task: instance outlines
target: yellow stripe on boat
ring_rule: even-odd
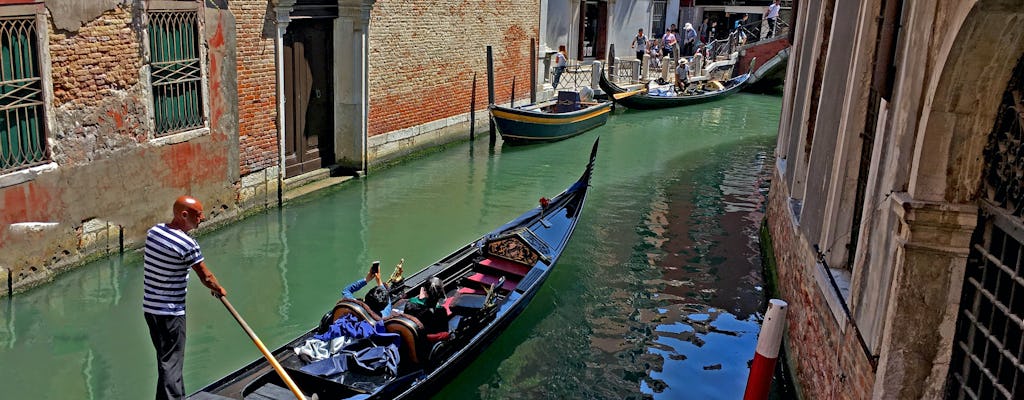
[[[558,125],[577,122],[585,120],[610,112],[610,107],[601,107],[595,111],[575,117],[569,118],[561,118],[539,117],[515,114],[498,109],[492,109],[491,112],[495,117],[519,122],[554,125]]]

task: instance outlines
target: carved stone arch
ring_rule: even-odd
[[[914,162],[908,190],[913,199],[958,204],[971,202],[978,198],[984,163],[983,152],[1007,83],[1016,64],[1024,52],[1024,0],[981,0],[972,5],[962,5],[960,9],[967,11],[963,18],[950,17],[947,26],[955,30],[957,21],[962,21],[954,38],[942,44],[937,56],[947,55],[936,63],[941,70],[929,87],[930,96],[926,96],[922,121],[916,141]]]

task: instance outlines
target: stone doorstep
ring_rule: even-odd
[[[285,192],[283,195],[283,201],[287,202],[294,199],[313,192],[348,181],[354,178],[353,176],[331,176],[331,168],[321,168],[316,170],[284,180]]]

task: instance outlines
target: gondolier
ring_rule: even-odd
[[[176,199],[172,207],[174,215],[171,222],[157,224],[148,231],[144,251],[144,288],[143,303],[144,315],[156,353],[158,373],[156,399],[184,399],[184,387],[182,373],[184,355],[186,327],[185,322],[185,302],[189,268],[195,271],[204,285],[209,288],[214,296],[226,296],[226,291],[206,266],[199,244],[187,234],[205,220],[202,203],[190,196],[182,196]]]
[[[422,302],[438,321],[424,321],[411,314],[398,313],[382,320],[363,312],[362,303],[352,299],[340,299],[328,316],[329,322],[352,326],[354,331],[330,340],[341,348],[324,360],[311,361],[299,356],[295,348],[317,337],[317,327],[266,355],[267,360],[257,360],[201,389],[189,398],[196,400],[229,399],[279,399],[306,398],[288,393],[276,373],[268,368],[268,360],[276,360],[305,393],[315,394],[321,399],[401,400],[427,398],[484,351],[527,306],[554,270],[582,215],[594,169],[598,145],[595,140],[587,165],[579,179],[549,201],[545,196],[537,206],[395,284],[391,291],[401,298],[394,304]],[[376,362],[367,365],[368,358],[397,346],[398,357],[392,358],[398,365],[388,364],[385,371],[378,371]],[[374,338],[382,324],[388,337]],[[411,306],[404,311],[414,312]]]

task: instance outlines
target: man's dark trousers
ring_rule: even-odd
[[[144,313],[146,322],[149,328],[151,339],[157,354],[158,379],[155,400],[179,400],[185,398],[182,374],[184,355],[186,327],[185,316],[157,315]]]

